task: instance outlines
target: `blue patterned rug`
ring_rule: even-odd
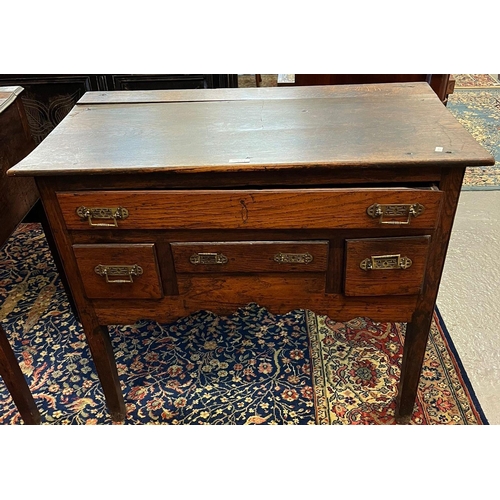
[[[356,318],[344,324],[302,309],[275,316],[253,302],[225,317],[202,311],[169,324],[141,321],[129,326],[110,326],[110,333],[127,411],[126,424],[354,424],[394,424],[395,401],[401,364],[404,324],[375,323],[367,318]],[[38,224],[21,224],[0,251],[0,318],[41,413],[43,424],[69,425],[111,424],[102,391],[82,328],[72,314],[41,228]],[[412,424],[487,424],[440,318],[436,315],[428,345]],[[21,424],[22,420],[4,384],[0,380],[0,424]]]
[[[463,188],[465,190],[484,190],[500,188],[500,88],[461,88],[456,90],[449,97],[447,107],[458,120],[488,152],[496,158],[495,166],[485,167],[469,167],[466,171]]]

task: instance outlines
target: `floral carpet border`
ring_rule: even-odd
[[[500,87],[465,87],[458,89],[449,96],[447,108],[466,129],[496,160],[495,165],[489,166],[467,167],[465,174],[462,190],[500,190]]]
[[[311,357],[317,424],[330,425],[348,425],[395,424],[394,414],[405,330],[405,323],[375,323],[367,318],[358,318],[346,323],[338,323],[325,316],[317,315],[308,311],[306,317],[307,327],[311,345]],[[482,410],[440,314],[436,309],[432,324],[413,415],[410,424],[419,425],[436,424],[489,425]]]
[[[461,385],[465,388],[473,405],[472,410],[476,412],[477,417],[483,425],[490,425],[477,397],[457,350],[440,312],[436,305],[435,312],[435,319],[436,327],[440,329],[444,340],[450,353],[450,357],[455,366],[455,369],[462,383]]]

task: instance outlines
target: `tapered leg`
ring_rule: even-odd
[[[92,321],[84,320],[82,323],[86,336],[87,340],[103,390],[111,419],[116,422],[120,422],[125,420],[126,412],[124,400],[119,381],[117,369],[108,330],[106,326],[101,326]]]
[[[417,301],[417,305],[411,321],[407,326],[404,344],[402,367],[395,415],[398,423],[409,423],[412,415],[417,393],[418,385],[437,296],[446,254],[460,192],[465,169],[453,168],[443,168],[439,188],[443,192],[440,218],[431,240],[425,277],[421,293]]]
[[[403,424],[409,423],[412,415],[417,394],[418,386],[432,319],[433,309],[429,312],[423,312],[414,314],[412,321],[407,324],[404,346],[401,375],[398,392],[395,417],[397,422]]]
[[[40,415],[26,381],[3,329],[0,325],[0,375],[4,381],[18,409],[25,424],[32,425],[36,425],[40,423]]]

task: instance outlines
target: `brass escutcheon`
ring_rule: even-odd
[[[411,217],[417,217],[423,213],[426,207],[418,203],[414,204],[374,204],[367,208],[367,214],[373,218],[379,217],[379,224],[403,225],[409,225]],[[405,221],[384,220],[384,217],[406,217]]]
[[[88,208],[84,206],[79,206],[76,210],[77,215],[84,220],[87,219],[91,227],[118,227],[117,219],[126,219],[129,215],[128,210],[122,207],[98,207]],[[113,223],[103,223],[105,222],[94,223],[92,219],[112,219]]]
[[[222,265],[227,263],[228,259],[225,255],[217,253],[199,253],[193,254],[190,258],[190,262],[195,265]]]
[[[274,261],[283,264],[283,263],[288,264],[308,264],[313,261],[313,256],[308,253],[282,253],[280,252],[274,256]]]
[[[143,274],[143,268],[136,264],[132,265],[105,265],[99,264],[93,269],[97,274],[105,277],[107,283],[133,283],[133,276],[138,276]],[[119,276],[125,276],[125,279],[118,278],[116,279],[112,278]]]
[[[412,260],[407,257],[402,257],[398,254],[396,255],[390,255],[372,256],[363,260],[360,264],[360,268],[366,271],[371,270],[381,270],[402,269],[406,269],[412,266]]]

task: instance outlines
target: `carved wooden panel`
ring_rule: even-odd
[[[23,87],[24,91],[21,97],[23,102],[32,136],[36,144],[40,143],[68,113],[85,92],[91,90],[98,90],[97,78],[89,75],[1,75],[0,80],[0,85],[19,85]]]
[[[139,90],[215,88],[237,87],[237,75],[176,74],[168,75],[145,74],[101,75],[10,75],[0,75],[0,86],[21,86],[25,89],[22,98],[34,143],[39,144],[69,112],[86,91],[112,90]]]

